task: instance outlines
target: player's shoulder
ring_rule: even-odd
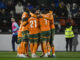
[[[29,14],[27,12],[23,12],[22,15],[23,16]]]
[[[38,19],[36,17],[30,17],[29,20],[31,20]]]
[[[28,17],[28,13],[27,12],[23,12],[22,14],[22,18],[24,18]]]
[[[27,12],[23,12],[22,14],[27,14]]]
[[[34,19],[32,18],[34,17],[29,17],[29,19],[28,20]]]

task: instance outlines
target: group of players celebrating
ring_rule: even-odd
[[[30,41],[30,45],[31,57],[35,58],[33,57],[39,57],[39,56],[36,55],[37,50],[39,46],[40,45],[41,45],[42,55],[40,57],[52,57],[56,57],[55,52],[55,50],[53,42],[54,38],[55,30],[54,22],[53,11],[49,10],[51,9],[46,8],[43,10],[38,10],[40,9],[35,10],[31,10],[31,11],[27,9],[25,11],[24,13],[23,11],[22,18],[20,26],[18,33],[18,43],[19,43],[18,47],[17,56],[20,57],[29,57],[28,50],[29,47],[28,46]],[[50,51],[52,50],[52,55],[50,55]]]

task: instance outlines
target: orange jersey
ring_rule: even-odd
[[[30,17],[28,20],[28,22],[29,26],[28,24],[29,34],[38,34],[39,32],[38,24],[39,26],[38,21],[38,19],[34,17]]]
[[[39,21],[41,33],[43,31],[49,31],[50,29],[50,21],[44,18],[40,18]]]
[[[49,20],[50,20],[50,27],[51,29],[55,29],[54,20],[54,18],[52,14],[54,13],[51,11],[50,12],[44,15],[42,15],[43,17]]]

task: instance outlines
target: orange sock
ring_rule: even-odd
[[[50,53],[50,51],[51,49],[49,41],[47,43],[47,48],[49,55]]]
[[[33,52],[35,54],[37,50],[38,43],[34,43]]]
[[[30,48],[32,54],[33,52],[33,48],[34,44],[32,43],[30,43]]]
[[[52,54],[55,54],[55,47],[52,47]]]
[[[25,47],[26,42],[23,42],[22,45],[22,53],[25,54],[26,46]]]
[[[43,42],[43,48],[45,55],[47,53],[47,49],[46,42],[47,41]]]
[[[24,43],[22,41],[21,43],[18,47],[18,52],[17,50],[18,54],[23,54],[24,53],[23,49],[23,45]]]
[[[44,56],[44,54],[43,43],[41,43],[41,48]]]
[[[25,54],[28,55],[28,42],[26,42],[26,47]]]
[[[17,51],[18,54],[21,54],[21,51],[20,46],[18,46]]]

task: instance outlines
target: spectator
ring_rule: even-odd
[[[0,0],[0,8],[4,8],[5,10],[6,6],[3,2],[2,2]]]
[[[12,26],[12,47],[14,52],[15,50],[15,41],[17,44],[17,36],[19,27],[14,18],[11,18]]]
[[[28,1],[27,6],[31,11],[33,8],[33,7]]]
[[[24,8],[21,2],[18,2],[15,7],[15,10],[16,14],[22,14],[24,12]]]
[[[67,12],[68,13],[67,9],[64,3],[65,2],[60,2],[59,7],[58,6],[56,14],[60,17],[67,17],[68,16]]]
[[[26,8],[27,6],[27,0],[21,0],[23,6],[24,5]]]
[[[41,4],[41,10],[44,10],[45,8],[45,4]]]
[[[55,12],[56,8],[55,9],[55,4],[53,3],[51,3],[51,7],[50,7],[53,12]]]
[[[56,8],[60,7],[59,6],[59,0],[54,0]]]
[[[78,44],[78,39],[79,35],[78,37],[78,32],[76,28],[75,31],[73,41],[73,51],[76,52]]]
[[[12,9],[14,11],[15,10],[14,7],[14,2],[11,0],[7,2],[7,11],[9,14]]]
[[[75,18],[77,14],[78,10],[77,4],[75,3],[72,4],[71,13],[73,18]]]
[[[57,17],[56,13],[57,11],[55,10],[57,10],[55,6],[55,4],[56,3],[52,2],[50,8],[53,12],[54,17]]]
[[[69,3],[66,5],[68,13],[68,17],[71,18],[72,17],[71,12],[71,5]]]
[[[78,11],[76,17],[75,21],[77,25],[78,30],[79,32],[80,26],[80,11]]]

